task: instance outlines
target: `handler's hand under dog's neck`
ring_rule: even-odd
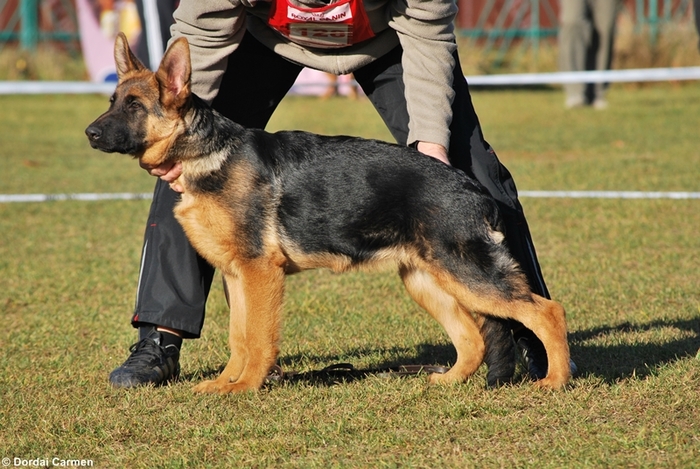
[[[169,183],[171,188],[177,192],[184,192],[184,187],[177,182],[178,179],[182,173],[182,164],[179,162],[166,162],[159,166],[155,167],[142,166],[150,175],[161,178],[164,181]]]

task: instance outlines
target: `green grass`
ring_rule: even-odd
[[[484,390],[485,369],[462,386],[430,387],[423,378],[385,379],[375,376],[339,384],[308,382],[272,385],[258,393],[223,397],[193,395],[193,384],[216,373],[227,359],[226,340],[227,315],[219,278],[215,282],[202,339],[184,344],[181,381],[168,387],[118,391],[108,386],[107,374],[124,359],[136,335],[129,325],[148,201],[65,202],[0,204],[0,378],[0,458],[92,459],[97,467],[648,467],[700,467],[700,289],[700,200],[523,199],[549,289],[567,307],[572,355],[582,374],[563,392],[542,392],[525,382],[493,391]],[[613,87],[608,111],[564,111],[561,91],[475,91],[474,100],[487,137],[524,190],[630,190],[699,191],[700,159],[696,127],[700,86]],[[442,330],[406,297],[397,276],[390,272],[338,275],[320,271],[289,277],[281,358],[284,369],[315,370],[340,361],[363,367],[418,363],[450,364],[455,354]],[[130,158],[91,151],[82,129],[108,106],[103,96],[1,96],[0,105],[1,193],[149,192],[154,182]],[[288,99],[274,118],[271,128],[301,128],[327,134],[343,133],[390,139],[367,101]]]

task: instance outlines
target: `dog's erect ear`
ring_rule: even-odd
[[[172,43],[166,52],[156,73],[156,77],[159,83],[161,100],[162,104],[167,107],[174,106],[177,108],[181,107],[189,97],[190,93],[191,66],[190,59],[189,44],[185,38],[179,38]]]
[[[118,78],[120,82],[125,74],[131,71],[136,71],[145,70],[146,68],[131,51],[124,33],[120,32],[116,37],[114,51],[115,60]]]

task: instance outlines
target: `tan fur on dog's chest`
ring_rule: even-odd
[[[218,268],[235,264],[235,260],[240,257],[237,240],[241,237],[237,235],[239,225],[232,215],[230,210],[222,206],[217,198],[204,196],[194,196],[185,192],[174,210],[175,217],[182,226],[188,238],[199,253],[205,253],[205,259],[212,265]]]
[[[273,202],[272,190],[268,185],[256,185],[254,181],[259,178],[252,166],[244,161],[240,161],[226,168],[222,168],[222,158],[217,158],[216,165],[219,171],[226,172],[226,184],[221,192],[208,193],[197,190],[195,179],[203,175],[206,164],[199,161],[183,161],[183,173],[179,180],[185,190],[180,201],[174,209],[175,216],[195,248],[199,253],[206,253],[205,258],[212,266],[230,272],[237,268],[243,259],[249,259],[252,251],[249,230],[246,225],[249,211],[262,209],[264,216],[271,216],[272,211],[270,206]],[[255,199],[267,201],[264,207],[252,207],[250,202]],[[275,223],[265,223],[266,226],[274,230]],[[251,197],[255,191],[261,197]],[[272,245],[278,244],[273,241]]]

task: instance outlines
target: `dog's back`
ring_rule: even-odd
[[[343,259],[342,266],[353,267],[382,258],[384,252],[401,250],[440,263],[461,281],[486,288],[496,287],[507,294],[515,294],[506,271],[516,271],[503,240],[503,225],[495,202],[478,182],[459,171],[409,148],[383,142],[349,137],[329,137],[300,132],[281,132],[274,134],[255,132],[257,140],[267,140],[267,146],[256,145],[257,154],[268,163],[281,159],[272,165],[274,176],[271,180],[277,201],[275,218],[279,224],[279,232],[289,250],[312,255],[316,253],[331,253]],[[276,157],[264,154],[267,148],[273,148]]]
[[[183,174],[188,188],[203,196],[210,195],[220,202],[236,208],[236,224],[249,253],[263,253],[264,237],[273,229],[288,258],[288,271],[325,267],[340,271],[385,260],[409,262],[416,256],[424,261],[439,262],[458,279],[474,288],[497,290],[508,296],[522,295],[523,283],[503,241],[502,223],[496,204],[479,183],[462,172],[409,148],[384,142],[344,136],[323,136],[300,131],[284,131],[273,133],[240,127],[198,102],[197,132],[207,137],[207,145],[216,149],[204,149],[198,159],[217,161],[209,163],[189,162],[189,166],[217,168],[207,172],[188,171]],[[249,185],[246,191],[226,190],[226,186],[238,188]],[[243,173],[245,181],[236,182]]]

